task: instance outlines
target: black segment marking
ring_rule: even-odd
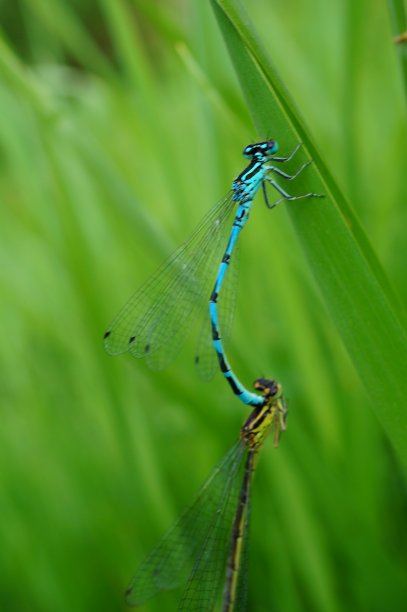
[[[254,163],[253,168],[250,168],[245,178],[249,181],[258,173],[259,169],[263,164],[263,162],[255,162],[255,165]]]
[[[218,355],[218,359],[220,367],[221,370],[223,374],[230,372],[230,369],[226,363],[225,359],[223,354],[219,353],[217,353]]]
[[[260,413],[261,409],[261,407],[256,405],[255,410],[252,414],[250,414],[243,426],[244,429],[250,429]]]
[[[227,377],[226,378],[230,385],[234,394],[239,396],[242,395],[243,391],[238,388],[233,378]]]
[[[254,420],[253,418],[253,425],[257,428],[262,424],[268,414],[268,411],[259,412],[259,413]]]
[[[214,322],[211,321],[212,335],[212,339],[215,340],[221,340],[218,329]]]
[[[238,177],[237,176],[236,182],[242,183],[246,183],[247,179],[247,176],[249,176],[253,168],[253,166],[257,165],[258,161],[252,160],[249,164],[241,173]]]
[[[236,179],[238,181],[247,184],[257,173],[259,169],[263,164],[263,161],[253,160]]]

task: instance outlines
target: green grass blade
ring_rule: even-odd
[[[403,426],[405,419],[404,403],[407,391],[407,349],[406,334],[401,322],[403,312],[356,218],[314,146],[301,118],[257,38],[247,16],[237,2],[212,0],[213,7],[259,134],[277,136],[284,144],[284,151],[290,151],[297,141],[303,141],[306,154],[314,160],[314,169],[295,184],[297,192],[313,191],[327,194],[327,198],[287,206],[309,264],[316,279],[327,308],[357,371],[373,402],[375,413],[406,463],[407,461],[407,429]]]
[[[95,72],[108,78],[113,76],[113,72],[109,62],[94,42],[88,35],[84,26],[71,6],[67,3],[57,1],[52,3],[42,0],[26,0],[27,6],[32,13],[33,17],[57,40],[59,44],[81,63],[85,62],[85,65]]]
[[[392,29],[394,37],[397,37],[407,32],[407,23],[406,6],[404,0],[388,0],[388,4]],[[399,59],[402,75],[405,95],[407,100],[407,41],[397,43],[397,52]]]

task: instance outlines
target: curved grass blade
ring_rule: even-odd
[[[225,506],[229,506],[228,502],[231,490],[233,490],[239,473],[239,468],[246,449],[243,443],[239,441],[233,446],[202,487],[194,501],[164,536],[139,568],[126,592],[126,600],[129,605],[138,606],[160,591],[170,590],[187,583],[188,577],[193,569],[200,551],[204,549],[211,537],[211,533],[218,524]],[[193,584],[193,578],[188,584]]]
[[[203,299],[208,298],[216,264],[220,260],[229,226],[228,222],[235,204],[229,194],[208,212],[189,239],[179,247],[145,284],[133,295],[114,320],[105,334],[104,342],[106,351],[110,354],[116,355],[129,351],[135,358],[147,358],[148,365],[155,370],[163,369],[176,355],[188,330],[193,314]]]

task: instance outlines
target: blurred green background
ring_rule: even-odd
[[[1,461],[0,608],[12,612],[114,611],[127,609],[122,595],[137,565],[237,437],[247,413],[233,397],[219,374],[210,385],[200,381],[193,367],[194,331],[176,363],[163,373],[154,373],[128,356],[112,359],[104,353],[101,338],[108,323],[132,292],[192,230],[196,222],[226,191],[243,166],[241,151],[256,135],[208,2],[112,0],[65,2],[61,0],[1,1],[2,36],[0,47],[0,292]],[[254,485],[251,534],[249,610],[262,611],[405,611],[407,596],[407,501],[404,474],[380,429],[308,271],[283,206],[270,213],[259,199],[242,238],[240,286],[230,357],[245,385],[261,375],[277,377],[284,385],[290,408],[289,428],[278,451],[266,444]],[[384,2],[253,0],[245,5],[327,164],[354,207],[392,283],[405,303],[407,298],[406,249],[405,113],[400,71],[391,41],[388,11]],[[178,594],[165,594],[147,604],[144,610],[175,610]]]

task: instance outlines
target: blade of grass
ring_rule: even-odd
[[[51,4],[43,0],[25,0],[27,6],[32,12],[33,17],[37,19],[59,42],[80,64],[84,62],[87,67],[106,78],[113,78],[113,71],[109,61],[94,42],[88,35],[84,26],[71,6],[67,3],[56,1]]]
[[[401,36],[407,32],[407,20],[405,4],[404,0],[388,0],[389,11],[393,34],[395,38]],[[405,41],[396,44],[402,75],[405,95],[407,100],[407,42]]]
[[[44,114],[50,117],[55,113],[55,106],[53,102],[51,94],[41,85],[38,82],[30,69],[24,65],[14,53],[3,35],[0,32],[0,74],[2,74],[3,78],[11,87],[15,87],[21,93],[22,97],[27,99],[36,109],[40,114]]]
[[[294,105],[256,36],[254,29],[239,3],[229,0],[211,0],[214,11],[239,78],[250,110],[259,134],[281,134],[288,152],[297,141],[302,141],[306,152],[314,161],[314,169],[295,185],[299,192],[324,192],[327,198],[287,207],[329,312],[372,401],[375,412],[403,460],[407,465],[407,433],[404,403],[407,391],[407,341],[405,331],[398,317],[404,314],[355,216],[316,150]]]

